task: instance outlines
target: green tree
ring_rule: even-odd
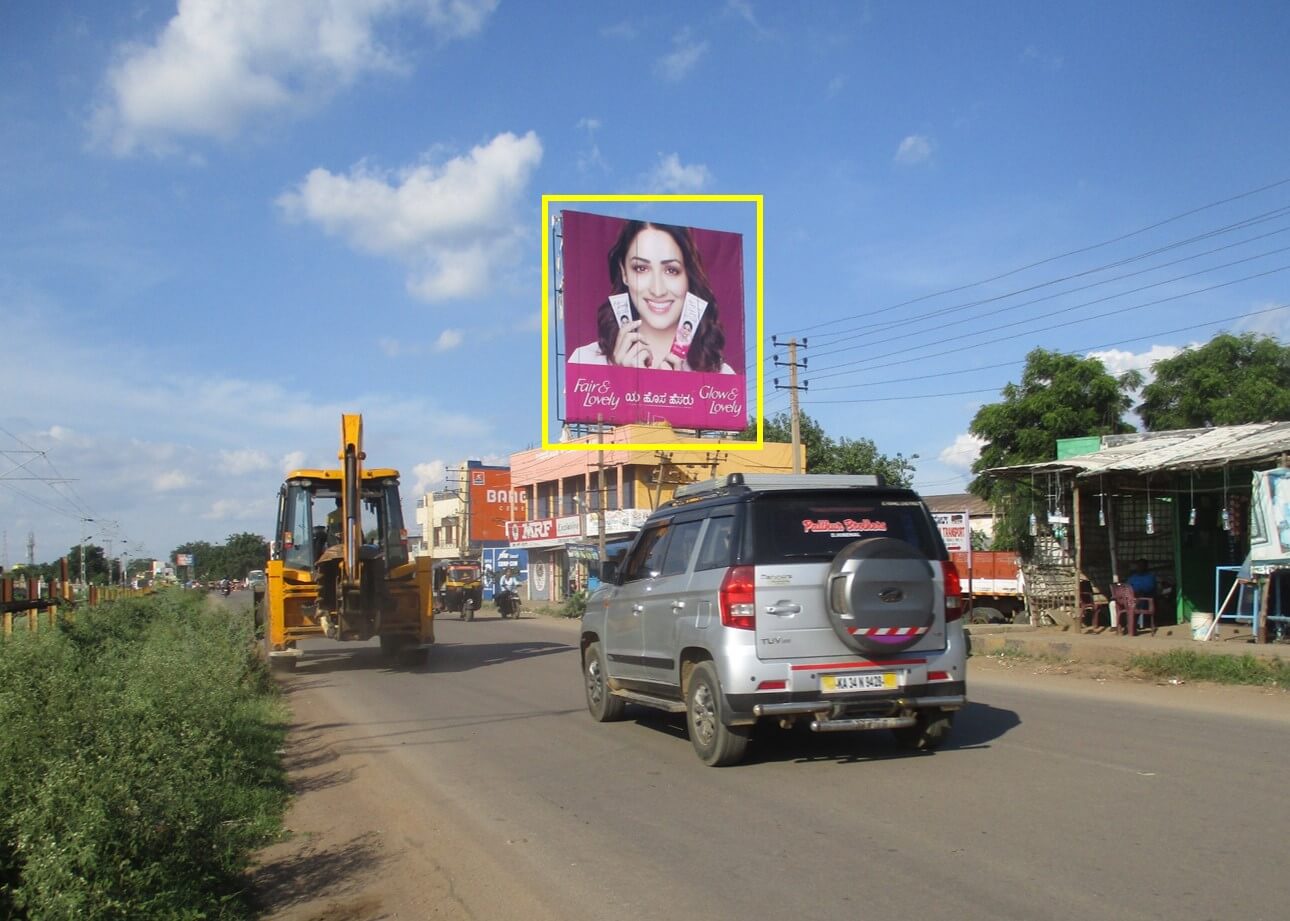
[[[224,569],[219,578],[244,579],[250,570],[264,570],[268,560],[269,550],[267,542],[260,535],[248,532],[230,535],[224,545],[223,561]]]
[[[1157,431],[1290,420],[1290,347],[1283,346],[1273,338],[1249,333],[1239,336],[1222,333],[1199,348],[1186,350],[1174,357],[1155,363],[1155,381],[1143,388],[1143,401],[1137,409],[1148,431]]]
[[[915,471],[916,454],[907,458],[901,454],[890,456],[880,453],[872,440],[864,438],[852,439],[845,436],[835,439],[827,434],[819,422],[805,413],[801,413],[799,419],[799,436],[806,453],[806,471],[810,473],[854,474],[881,474],[890,485],[909,486],[912,482]],[[766,441],[791,442],[791,415],[787,412],[781,412],[763,422],[763,433]],[[755,426],[751,424],[737,436],[741,440],[756,440]]]
[[[977,474],[968,489],[1004,511],[995,531],[995,549],[1028,549],[1029,484],[987,476],[984,470],[1056,459],[1056,441],[1061,438],[1131,432],[1135,429],[1123,421],[1123,414],[1133,405],[1129,393],[1141,385],[1141,375],[1132,371],[1116,379],[1100,360],[1035,349],[1028,354],[1019,384],[1009,383],[1002,389],[1002,401],[983,406],[972,420],[968,431],[986,441],[972,470]]]
[[[111,570],[103,548],[96,545],[85,545],[85,568],[84,575],[86,582],[94,584],[106,584],[110,576]],[[67,557],[69,565],[69,577],[74,581],[78,581],[82,578],[81,555],[81,545],[70,547]],[[54,570],[56,578],[58,566],[54,564]]]
[[[175,567],[176,576],[181,580],[192,579],[206,581],[221,578],[224,566],[223,559],[223,548],[205,541],[193,541],[182,544],[173,550],[169,560]],[[185,567],[177,566],[176,559],[179,554],[191,554],[195,559],[190,571]]]

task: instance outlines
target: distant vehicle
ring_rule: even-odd
[[[622,720],[628,702],[686,715],[691,742],[703,763],[714,767],[741,761],[757,722],[788,727],[801,720],[815,732],[891,729],[899,746],[922,751],[942,744],[956,712],[966,705],[966,649],[959,575],[924,504],[913,490],[885,486],[877,476],[732,475],[685,486],[650,516],[617,569],[588,600],[582,623],[582,666],[588,709],[596,721]]]
[[[263,592],[267,585],[267,578],[265,572],[261,570],[253,570],[247,573],[246,582],[246,587],[254,591]]]
[[[457,559],[438,564],[443,574],[441,588],[445,610],[458,613],[465,619],[473,619],[473,612],[482,608],[483,594],[482,570],[479,561],[468,559]]]

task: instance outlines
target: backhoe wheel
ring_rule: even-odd
[[[406,637],[396,634],[386,634],[379,637],[381,651],[384,656],[391,657],[396,656],[406,643]]]
[[[752,726],[727,726],[722,719],[723,698],[715,666],[710,662],[701,662],[695,666],[691,675],[687,695],[687,726],[692,744],[701,761],[708,766],[728,766],[743,760],[751,737]]]
[[[913,751],[929,751],[940,747],[948,737],[953,722],[953,712],[935,709],[923,709],[917,713],[917,723],[913,726],[892,730],[898,746],[903,749]]]
[[[583,659],[584,682],[588,709],[593,719],[599,722],[621,721],[625,717],[626,702],[621,698],[614,696],[610,691],[604,654],[599,643],[591,643],[585,651]]]

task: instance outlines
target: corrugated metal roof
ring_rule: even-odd
[[[992,515],[992,509],[989,503],[970,493],[957,493],[938,495],[923,495],[922,497],[929,510],[933,512],[961,512],[966,510],[970,516],[980,517]]]
[[[1276,461],[1279,455],[1290,454],[1290,422],[1274,422],[1155,433],[1103,437],[1104,447],[1098,452],[1064,459],[1010,467],[991,468],[986,473],[1007,478],[1036,472],[1073,471],[1077,478],[1116,473],[1144,473],[1169,470],[1194,470],[1222,467],[1237,463],[1254,464],[1263,461]]]

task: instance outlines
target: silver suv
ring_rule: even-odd
[[[650,516],[618,567],[589,599],[582,621],[582,664],[589,712],[598,722],[623,719],[628,701],[686,715],[691,742],[703,763],[717,767],[741,761],[759,720],[789,726],[802,719],[816,732],[891,729],[902,747],[930,750],[945,740],[955,711],[966,704],[966,649],[958,574],[921,499],[909,489],[885,487],[879,477],[820,475],[733,475],[686,486]]]

